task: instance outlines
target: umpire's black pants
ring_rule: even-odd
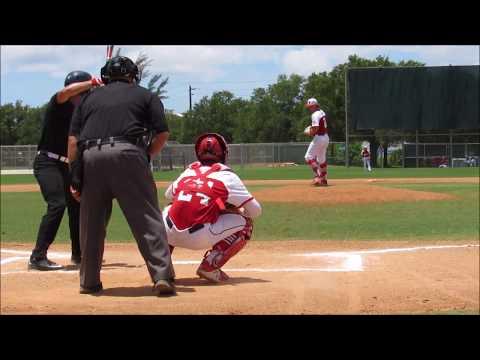
[[[113,145],[94,146],[84,151],[83,155],[84,167],[84,181],[81,195],[80,236],[81,240],[82,258],[80,270],[80,286],[88,288],[95,287],[101,284],[100,275],[107,227],[112,209],[112,200],[116,199],[128,223],[148,270],[153,283],[161,279],[171,279],[175,276],[163,220],[158,201],[156,188],[148,161],[146,151],[132,144],[117,143]]]
[[[71,196],[70,189],[70,180],[68,168],[68,164],[62,162],[51,158],[44,154],[40,154],[36,156],[34,163],[34,174],[40,186],[43,197],[47,204],[47,212],[42,218],[39,228],[35,247],[32,253],[32,257],[37,258],[45,257],[48,249],[54,240],[63,217],[66,206],[68,210],[70,235],[72,247],[72,255],[80,256],[79,227],[80,204]]]

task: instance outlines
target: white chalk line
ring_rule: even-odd
[[[344,258],[340,267],[327,268],[307,267],[264,268],[225,268],[224,271],[235,272],[354,272],[363,271],[363,267],[362,254],[376,254],[400,252],[405,252],[421,250],[427,250],[456,248],[479,247],[479,244],[469,244],[467,245],[448,245],[430,246],[403,248],[397,248],[340,252],[319,252],[296,254],[291,254],[292,256],[315,257],[326,256],[324,257]],[[1,275],[16,274],[51,274],[55,273],[68,274],[78,274],[78,270],[63,270],[42,272],[36,271],[21,271],[2,271]],[[200,261],[190,260],[178,260],[173,262],[174,265],[195,265],[200,263]],[[27,251],[22,251],[5,249],[1,249],[1,252],[5,253],[26,255],[31,253]],[[28,257],[10,257],[12,258],[3,259],[1,263],[4,264],[21,260],[28,259]],[[48,255],[53,258],[68,258],[70,255],[66,253],[57,253],[53,252]]]
[[[31,252],[29,251],[12,250],[6,249],[1,249],[1,253],[9,254],[24,255],[29,255],[27,256],[18,256],[10,257],[3,259],[0,260],[1,265],[22,260],[28,260],[30,256]],[[49,252],[48,254],[49,258],[55,259],[59,259],[70,258],[70,254],[65,253],[53,252]]]
[[[389,248],[385,249],[365,250],[358,251],[336,252],[318,252],[295,254],[291,254],[292,256],[315,257],[319,256],[340,257],[348,256],[358,254],[378,254],[400,252],[408,252],[422,250],[428,250],[443,249],[456,248],[479,247],[479,244],[469,244],[465,245],[449,245],[427,246],[418,247],[400,248]]]

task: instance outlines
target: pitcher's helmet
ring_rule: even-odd
[[[68,74],[67,75],[64,82],[64,86],[66,87],[71,84],[81,82],[87,81],[91,80],[92,76],[88,73],[84,71],[76,70],[78,71],[73,71]]]
[[[222,135],[215,133],[206,133],[199,136],[196,141],[195,146],[195,150],[197,158],[201,163],[205,165],[210,165],[219,162],[225,164],[227,158],[228,152],[228,148],[227,143]]]
[[[119,79],[133,77],[137,83],[140,81],[140,77],[139,70],[137,66],[130,58],[122,56],[116,56],[106,62],[105,66],[101,70],[101,77],[102,81],[106,84],[115,79]]]

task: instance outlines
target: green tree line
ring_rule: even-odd
[[[302,130],[310,123],[309,113],[304,109],[304,104],[308,98],[315,97],[326,113],[331,141],[345,141],[345,73],[348,68],[355,67],[425,66],[425,64],[411,60],[395,63],[387,57],[379,56],[374,59],[366,59],[352,54],[346,63],[337,65],[329,72],[312,73],[307,78],[296,74],[278,76],[277,81],[265,88],[255,88],[249,99],[237,97],[231,91],[216,91],[209,97],[205,96],[196,103],[191,111],[186,112],[183,116],[176,115],[171,111],[166,112],[170,133],[170,140],[182,143],[193,143],[199,134],[208,131],[218,132],[224,135],[228,142],[239,143],[308,141]],[[0,106],[0,132],[2,145],[35,144],[39,141],[43,116],[46,106],[34,107],[23,105],[20,100],[14,104],[10,103]],[[158,86],[148,84],[151,91],[164,99],[168,78]],[[380,139],[386,135],[378,132],[377,137]]]

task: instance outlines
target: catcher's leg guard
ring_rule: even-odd
[[[225,263],[239,252],[246,244],[251,237],[253,226],[251,219],[246,218],[247,222],[244,229],[235,233],[215,244],[211,250],[207,251],[202,262],[197,270],[197,275],[212,282],[216,283],[228,280],[229,276],[220,269]]]

